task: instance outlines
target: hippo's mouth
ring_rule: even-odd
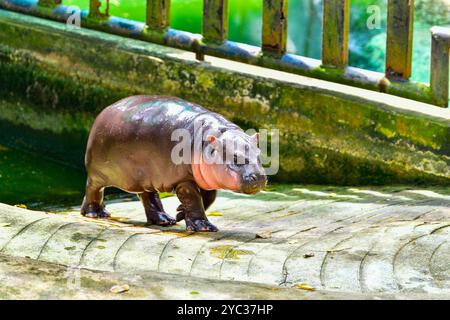
[[[266,186],[267,182],[267,177],[265,176],[261,176],[257,178],[259,179],[245,180],[243,181],[240,192],[244,193],[245,194],[255,194],[262,190]]]
[[[252,189],[246,188],[244,188],[240,191],[245,194],[249,194],[252,195],[257,193],[263,189],[264,188],[250,188]]]

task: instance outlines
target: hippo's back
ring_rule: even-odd
[[[178,98],[170,97],[148,96],[132,96],[119,101],[106,108],[98,115],[91,129],[88,146],[93,143],[102,144],[107,140],[113,140],[117,142],[124,141],[132,142],[133,140],[141,138],[146,138],[150,136],[164,140],[171,137],[172,130],[185,128],[189,129],[194,120],[200,115],[208,113],[208,110],[198,105],[193,104]]]
[[[165,186],[176,183],[175,180],[184,179],[192,174],[190,165],[175,165],[171,160],[171,153],[173,148],[178,142],[172,140],[172,133],[177,129],[186,129],[192,132],[194,120],[205,115],[219,122],[228,122],[223,117],[202,107],[174,97],[143,96],[133,96],[122,100],[104,109],[96,119],[90,133],[85,160],[87,169],[91,176],[96,176],[101,178],[105,184],[113,185],[128,191],[140,189],[142,185],[151,185],[158,189],[165,189]]]
[[[120,101],[111,106],[106,109],[107,113],[109,108],[114,113],[118,111],[122,113],[122,121],[127,122],[138,122],[145,125],[162,125],[166,126],[170,125],[174,128],[184,127],[192,122],[198,116],[209,112],[208,110],[200,106],[175,97],[143,96],[133,96]]]

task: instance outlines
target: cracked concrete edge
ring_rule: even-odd
[[[309,291],[305,290],[272,286],[245,282],[214,280],[155,272],[141,272],[133,274],[127,273],[93,271],[86,269],[68,268],[66,266],[23,258],[0,255],[0,299],[6,300],[19,299],[41,299],[45,300],[66,299],[109,300],[117,299],[182,300],[216,300],[220,299],[241,300],[307,300],[330,299],[336,300],[395,299],[446,299],[444,295],[430,294],[365,294],[322,291]],[[126,284],[130,287],[129,291],[115,295],[110,290],[113,286]]]

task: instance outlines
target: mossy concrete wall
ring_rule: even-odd
[[[280,130],[280,173],[271,180],[311,183],[346,184],[424,183],[448,185],[450,178],[450,157],[449,127],[450,113],[446,110],[409,100],[290,74],[208,57],[206,62],[198,62],[191,53],[85,29],[77,29],[58,23],[0,10],[0,96],[1,102],[0,121],[20,126],[20,132],[29,131],[30,140],[23,144],[41,148],[48,137],[66,142],[46,144],[46,155],[70,161],[81,166],[85,141],[90,125],[98,112],[120,98],[135,94],[174,95],[202,105],[223,115],[244,127],[263,128],[276,128]]]

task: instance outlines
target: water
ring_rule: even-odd
[[[386,0],[351,0],[350,65],[384,73],[386,31],[386,17],[387,13]],[[290,0],[289,4],[288,31],[288,51],[300,55],[320,59],[321,55],[322,9],[322,0]],[[432,25],[450,26],[450,0],[415,0],[416,11],[414,33],[413,74],[411,79],[428,83],[429,79],[429,67],[431,39],[429,30]],[[230,0],[229,40],[252,44],[258,47],[261,43],[262,0]],[[201,34],[202,12],[202,6],[203,0],[172,0],[172,27],[178,29]],[[111,14],[122,17],[145,22],[145,1],[141,0],[111,0]],[[368,29],[367,22],[373,11],[370,6],[376,6],[379,10],[381,19],[379,28]],[[89,0],[65,0],[64,4],[76,5],[82,8],[88,8]]]
[[[83,171],[45,158],[38,154],[15,149],[0,144],[0,186],[2,186],[0,192],[0,202],[13,205],[22,204],[34,209],[43,209],[48,207],[80,204],[83,196],[83,189],[85,182],[85,175]]]
[[[17,115],[15,120],[8,120],[0,119],[0,203],[5,203],[13,205],[22,204],[34,209],[47,209],[54,206],[61,207],[67,205],[79,205],[83,198],[84,187],[86,182],[86,176],[83,164],[83,155],[86,147],[87,133],[81,130],[65,130],[61,132],[38,128],[32,129],[33,125],[22,125],[22,120],[33,122],[33,116],[21,118],[22,115]],[[12,107],[30,115],[30,110],[39,110],[38,107],[23,102],[0,99],[0,111],[5,112]]]

